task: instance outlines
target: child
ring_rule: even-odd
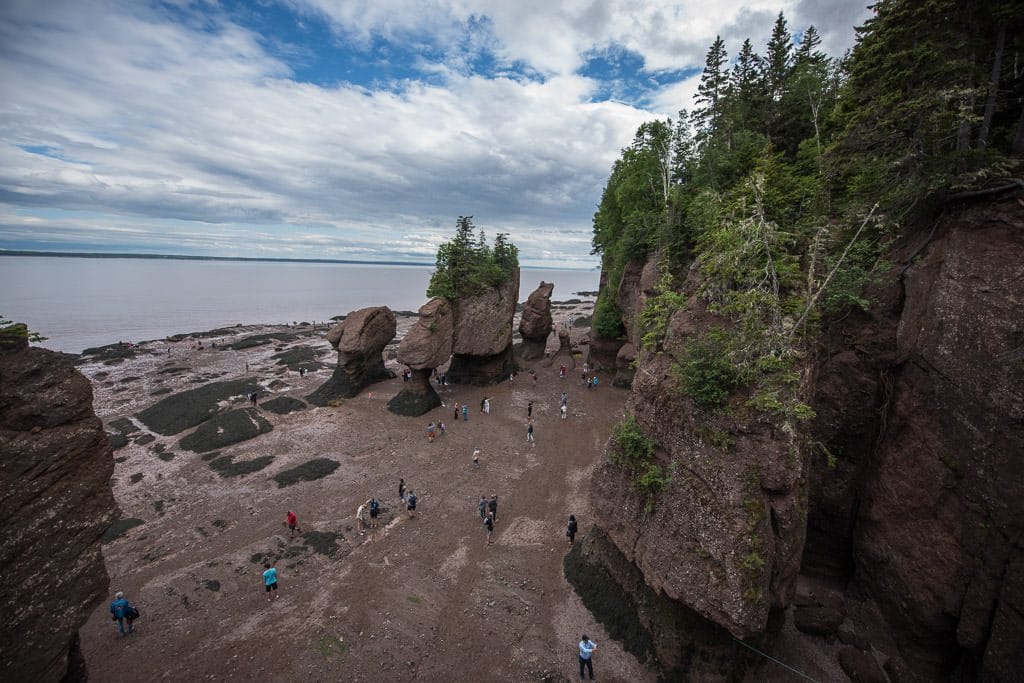
[[[278,598],[277,571],[269,562],[265,562],[263,575],[268,602],[269,602]]]

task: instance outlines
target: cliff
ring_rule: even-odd
[[[0,474],[0,513],[5,521],[0,542],[0,564],[5,570],[0,596],[5,622],[0,642],[0,675],[3,679],[43,681],[85,680],[86,674],[78,646],[78,630],[108,593],[108,579],[101,552],[100,538],[109,526],[116,508],[109,483],[113,467],[111,449],[101,423],[92,410],[92,386],[64,355],[28,346],[25,340],[0,339]]]
[[[753,389],[734,391],[725,410],[705,411],[678,389],[679,344],[727,321],[709,314],[695,295],[697,275],[692,271],[682,289],[688,304],[671,317],[664,353],[642,352],[627,411],[656,446],[652,461],[669,474],[662,488],[653,493],[634,471],[608,460],[592,479],[590,494],[603,540],[589,562],[619,576],[622,557],[638,570],[658,599],[723,629],[696,637],[692,628],[665,629],[652,597],[624,583],[659,668],[715,679],[737,675],[736,663],[726,665],[720,654],[731,637],[759,640],[767,649],[798,601],[797,628],[826,635],[840,627],[856,644],[838,662],[852,672],[855,658],[868,652],[867,665],[883,662],[894,681],[910,670],[929,680],[1013,680],[1024,662],[1024,544],[1024,460],[1024,221],[1016,196],[947,209],[935,223],[908,230],[887,256],[896,265],[885,284],[873,292],[871,309],[824,322],[820,348],[792,369],[817,418],[804,422],[749,408]],[[643,296],[621,296],[626,282],[639,283],[647,266],[629,266],[617,296],[627,327],[639,312]],[[794,600],[802,575],[835,587],[834,596]],[[831,625],[807,626],[808,614],[816,609],[830,612]],[[819,636],[803,636],[814,649],[831,647]]]
[[[520,272],[518,266],[500,286],[484,288],[480,293],[460,297],[453,301],[454,314],[452,352],[452,361],[448,372],[449,378],[452,382],[482,385],[492,384],[507,377],[513,367],[512,356],[513,319],[515,315],[520,281]]]

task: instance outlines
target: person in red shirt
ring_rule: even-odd
[[[298,521],[297,516],[293,511],[287,511],[287,517],[286,522],[293,537],[297,529],[301,534],[301,530],[298,526]]]

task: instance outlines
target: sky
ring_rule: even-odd
[[[469,215],[488,236],[508,232],[526,266],[585,268],[598,264],[591,252],[592,219],[612,165],[640,123],[691,107],[708,46],[721,34],[732,58],[746,37],[762,52],[778,12],[783,10],[795,37],[813,23],[823,38],[822,48],[836,57],[853,44],[853,27],[868,17],[867,0],[516,0],[175,0],[1,0],[0,5],[0,250],[111,252],[246,257],[382,260],[432,263],[439,243],[451,238],[458,215]]]

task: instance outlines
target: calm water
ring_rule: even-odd
[[[294,263],[0,256],[0,317],[29,324],[30,328],[49,338],[42,347],[76,353],[85,348],[117,342],[159,339],[175,333],[201,331],[234,324],[276,324],[300,321],[321,321],[367,306],[386,305],[395,310],[417,310],[426,300],[425,291],[433,267]],[[520,300],[523,301],[542,280],[555,283],[554,300],[573,298],[575,292],[597,290],[599,271],[522,269]]]

